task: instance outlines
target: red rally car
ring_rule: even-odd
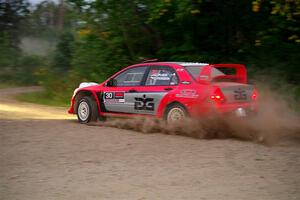
[[[202,117],[211,114],[228,114],[243,118],[257,112],[257,92],[253,85],[247,84],[247,72],[245,66],[240,64],[214,64],[182,62],[149,62],[130,66],[120,71],[104,82],[100,84],[92,83],[81,83],[79,87],[75,90],[71,100],[71,105],[68,112],[72,114],[77,114],[79,122],[84,123],[104,119],[108,116],[151,116],[167,120],[167,122],[173,122],[188,117]]]

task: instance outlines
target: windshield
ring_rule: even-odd
[[[194,79],[196,79],[199,75],[204,66],[185,66],[185,68]],[[215,68],[212,68],[212,72],[211,73],[212,77],[221,76],[219,75],[223,75],[225,74],[221,71]]]

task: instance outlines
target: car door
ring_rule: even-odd
[[[119,74],[115,77],[113,77],[113,84],[105,86],[103,90],[103,94],[101,98],[101,104],[103,112],[126,113],[135,113],[134,97],[138,95],[135,95],[139,92],[148,71],[148,66],[140,66],[131,68],[130,68]]]
[[[134,113],[145,114],[156,115],[161,101],[166,95],[177,87],[179,81],[178,76],[176,72],[173,68],[166,66],[152,66],[149,70],[146,77],[144,82],[137,92],[132,94],[133,98],[130,98],[130,101],[134,101]]]

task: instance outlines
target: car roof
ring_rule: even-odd
[[[201,66],[210,65],[208,63],[204,63],[194,62],[170,62],[168,63],[173,63],[183,66]]]
[[[172,61],[168,62],[169,61],[166,61],[162,62],[148,62],[137,64],[140,65],[146,64],[148,65],[152,65],[150,64],[154,65],[169,64],[175,64],[183,66],[183,67],[188,66],[204,66],[209,65],[208,63],[192,62],[176,62]]]

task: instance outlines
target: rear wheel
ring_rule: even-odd
[[[188,115],[186,110],[183,105],[178,104],[174,104],[170,106],[169,106],[166,111],[165,114],[165,119],[167,122],[168,123],[175,123],[183,120],[187,118]]]
[[[95,121],[97,121],[98,115],[98,111],[96,102],[90,97],[86,96],[84,97],[82,97],[79,101],[77,109],[77,117],[79,122],[82,123],[87,123]]]

